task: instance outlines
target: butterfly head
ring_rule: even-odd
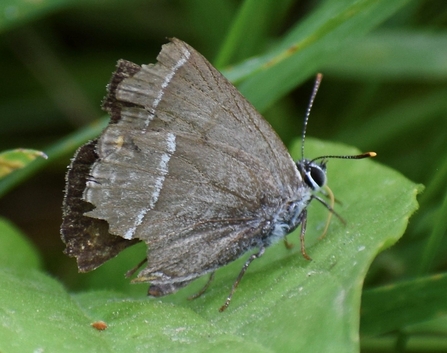
[[[325,186],[327,181],[326,168],[326,161],[324,158],[319,164],[313,160],[302,159],[302,160],[296,162],[297,167],[300,174],[305,184],[309,187],[314,191],[318,191]]]

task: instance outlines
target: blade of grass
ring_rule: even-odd
[[[437,211],[437,216],[431,233],[426,243],[419,268],[419,275],[423,275],[428,273],[433,270],[433,265],[438,254],[442,251],[440,246],[445,235],[447,230],[447,217],[444,216],[447,215],[447,193],[445,193],[444,199],[442,205]]]
[[[419,278],[373,289],[364,291],[362,295],[361,324],[361,335],[374,336],[402,329],[409,325],[414,324],[433,319],[442,315],[447,311],[447,302],[445,299],[445,294],[447,290],[447,274],[441,274]]]
[[[272,19],[285,15],[285,11],[292,4],[292,0],[247,0],[244,1],[227,34],[225,40],[221,46],[219,53],[215,61],[215,66],[219,69],[241,58],[245,58],[257,54],[258,50],[264,46],[267,38],[267,34],[276,21]]]
[[[303,21],[297,24],[275,49],[261,57],[244,62],[235,69],[226,71],[227,76],[233,81],[241,79],[248,73],[256,72],[239,86],[241,91],[261,112],[308,77],[316,72],[319,66],[323,65],[335,53],[346,44],[348,40],[361,36],[368,32],[408,3],[408,0],[399,0],[391,2],[384,0],[338,1],[331,0],[327,1]],[[267,87],[263,82],[270,82]]]
[[[89,125],[81,129],[70,135],[66,136],[42,151],[48,156],[48,159],[36,159],[28,164],[25,168],[19,169],[8,175],[0,181],[0,198],[4,195],[25,180],[44,168],[55,159],[68,155],[73,153],[78,146],[98,136],[105,127],[108,122],[108,118],[103,118],[97,122]]]

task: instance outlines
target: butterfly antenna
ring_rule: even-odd
[[[308,122],[311,110],[316,96],[324,74],[318,73],[316,77],[312,93],[310,98],[305,117],[303,125],[302,139],[301,154],[301,158],[304,159],[304,144],[306,135],[307,127]],[[360,159],[374,157],[377,155],[375,152],[368,152],[357,155],[331,155],[321,156],[314,159],[309,162],[311,163],[320,159],[328,159],[332,158],[341,159]]]
[[[317,157],[310,161],[310,163],[317,161],[315,160],[324,159],[359,159],[375,157],[378,154],[375,152],[368,152],[364,153],[356,155],[329,155]]]
[[[304,144],[306,133],[308,121],[313,104],[317,93],[321,82],[323,77],[322,73],[318,73],[316,77],[313,89],[307,109],[303,125],[302,139],[301,154],[302,154],[301,158],[304,159]]]

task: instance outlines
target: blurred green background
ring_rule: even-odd
[[[146,0],[101,0],[79,1],[61,0],[35,1],[3,0],[0,6],[0,151],[20,147],[49,151],[50,159],[18,185],[1,188],[0,213],[20,227],[41,250],[46,269],[74,287],[65,273],[76,272],[75,262],[61,254],[64,247],[59,237],[65,170],[76,147],[98,133],[99,127],[93,124],[105,116],[99,107],[117,60],[123,58],[141,64],[154,62],[167,37],[176,37],[188,42],[226,74],[270,122],[286,144],[299,137],[315,74],[322,71],[324,79],[312,111],[308,132],[311,136],[353,145],[365,151],[376,151],[380,162],[396,169],[412,180],[425,185],[426,189],[420,198],[420,210],[412,219],[405,235],[399,243],[378,256],[364,285],[369,288],[430,273],[446,271],[447,166],[447,2],[440,0],[394,0],[385,5],[379,1],[326,1]],[[336,17],[338,6],[352,6],[352,16]]]

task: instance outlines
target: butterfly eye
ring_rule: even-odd
[[[318,165],[310,165],[309,171],[310,173],[310,177],[313,181],[313,185],[315,183],[318,187],[319,188],[323,187],[326,183],[326,172]]]
[[[309,186],[312,190],[317,191],[326,184],[327,179],[326,175],[326,171],[325,164],[316,164],[312,162],[301,163],[297,165],[303,178],[305,183]]]

